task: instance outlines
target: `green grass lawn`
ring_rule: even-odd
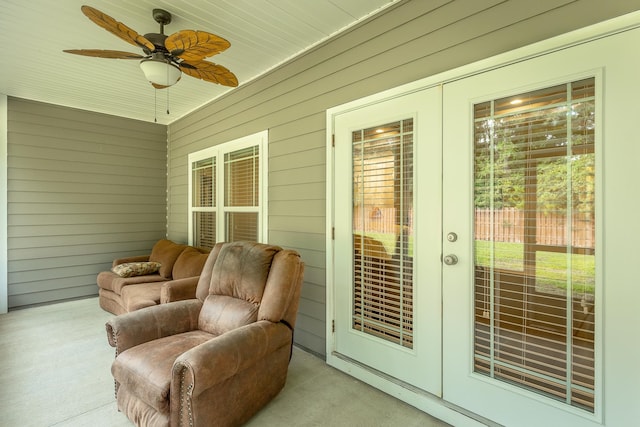
[[[567,254],[551,252],[545,252],[539,251],[536,256],[536,288],[541,291],[546,290],[563,292],[567,289],[568,275]],[[595,257],[591,255],[584,255],[572,254],[571,259],[571,281],[574,293],[594,293],[595,283]],[[518,243],[495,242],[493,246],[494,254],[494,268],[499,269],[523,272],[524,244]],[[491,242],[485,241],[476,241],[475,255],[476,265],[485,266],[490,266],[490,256]],[[389,254],[394,254],[397,236],[393,234],[377,233],[366,233],[367,236],[381,242]],[[413,236],[409,236],[408,248],[409,256],[413,256]]]
[[[538,251],[536,255],[536,289],[549,289],[566,290],[568,279],[568,254]],[[572,254],[571,259],[571,281],[573,292],[593,294],[595,286],[595,255],[586,255]],[[493,246],[494,254],[494,268],[516,271],[523,271],[524,244],[518,243],[494,242]],[[485,241],[476,241],[476,265],[490,266],[490,256],[491,242]]]

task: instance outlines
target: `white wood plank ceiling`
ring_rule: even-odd
[[[0,40],[4,50],[0,67],[0,94],[148,121],[170,123],[233,89],[210,83],[184,75],[179,82],[168,90],[155,90],[146,80],[136,60],[122,60],[87,57],[64,53],[63,49],[108,49],[143,54],[142,50],[127,43],[94,24],[79,9],[84,4],[96,8],[141,34],[160,32],[151,14],[153,8],[165,9],[172,14],[172,22],[165,27],[165,35],[186,29],[208,31],[232,42],[229,49],[207,60],[223,65],[236,74],[241,85],[400,0],[135,0],[0,0]]]

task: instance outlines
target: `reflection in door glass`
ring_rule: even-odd
[[[474,181],[475,233],[475,371],[499,380],[514,384],[592,412],[595,405],[594,397],[595,253],[595,79],[587,79],[474,105],[475,144]]]
[[[353,156],[353,246],[354,280],[352,316],[352,328],[409,348],[413,347],[413,181],[413,119],[409,119],[352,132]]]

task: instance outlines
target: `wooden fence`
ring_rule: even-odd
[[[353,230],[362,230],[366,233],[376,233],[389,234],[391,233],[396,234],[399,227],[396,225],[395,208],[363,207],[354,207],[353,224]],[[404,219],[403,224],[407,229],[409,234],[413,232],[413,212],[412,209]]]
[[[398,228],[396,224],[395,213],[395,208],[361,207],[354,207],[354,230],[362,230],[366,232],[383,233],[397,233]],[[523,243],[525,234],[524,219],[524,211],[516,209],[509,208],[493,211],[493,241]],[[536,243],[542,245],[567,246],[567,215],[536,213]],[[595,230],[593,217],[582,214],[574,214],[572,220],[572,243],[573,247],[595,248]],[[488,209],[475,209],[475,240],[491,240],[492,211]],[[413,232],[413,211],[411,211],[403,221],[409,233]]]
[[[515,242],[520,243],[524,242],[525,235],[524,212],[518,209],[508,208],[500,210],[476,209],[475,214],[475,240],[491,240],[491,225],[493,220],[493,240],[500,242]],[[548,214],[537,212],[536,216],[535,231],[536,243],[541,245],[564,246],[568,245],[568,219],[566,215],[560,214]],[[572,216],[571,232],[572,246],[586,248],[595,248],[595,229],[593,216],[577,213]]]

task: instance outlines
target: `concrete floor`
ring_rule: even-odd
[[[0,317],[0,426],[42,426],[113,427],[133,425],[116,409],[113,380],[109,371],[115,350],[108,345],[104,324],[112,315],[99,309],[97,297],[10,312]],[[324,361],[295,347],[289,370],[287,383],[282,392],[246,425],[251,427],[276,426],[365,426],[443,427],[448,425],[404,403],[326,365]]]

